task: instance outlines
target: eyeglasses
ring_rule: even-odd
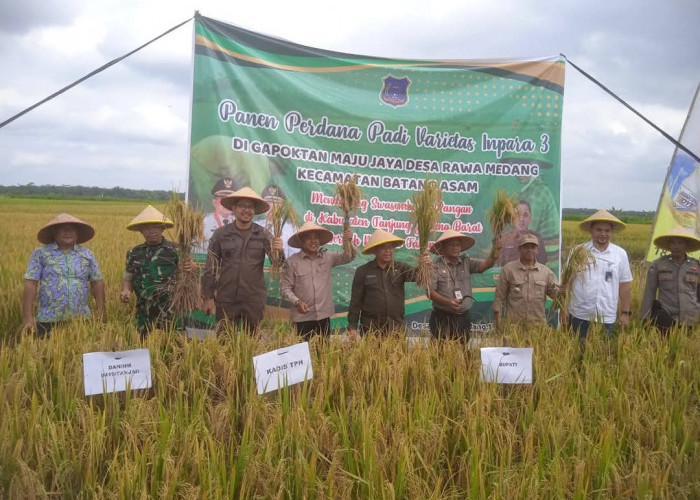
[[[255,206],[251,204],[237,204],[236,207],[237,208],[244,210],[254,210]]]

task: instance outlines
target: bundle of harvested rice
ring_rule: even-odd
[[[165,210],[167,217],[174,222],[174,228],[170,230],[175,232],[174,240],[178,247],[179,259],[178,268],[174,282],[170,284],[171,304],[170,309],[177,315],[188,313],[198,308],[200,299],[200,279],[198,271],[191,263],[191,255],[193,246],[201,245],[204,240],[203,214],[199,211],[191,208],[173,192]]]
[[[579,244],[573,246],[570,250],[561,273],[561,288],[560,292],[553,303],[553,309],[559,309],[566,310],[570,297],[569,293],[573,280],[577,275],[581,275],[582,279],[587,268],[596,268],[596,261],[589,249],[585,244]]]
[[[432,262],[425,262],[421,260],[420,256],[426,254],[428,250],[428,244],[439,221],[441,216],[442,202],[442,193],[438,181],[432,180],[426,178],[423,191],[417,192],[413,194],[413,198],[414,210],[411,217],[411,223],[416,230],[419,238],[419,250],[416,283],[419,287],[429,290],[429,286],[434,269]]]
[[[353,177],[342,183],[336,184],[335,192],[335,196],[338,205],[343,212],[344,218],[343,230],[350,229],[350,215],[358,210],[360,206],[362,197],[362,192],[357,183],[357,173]],[[352,250],[352,242],[343,240],[343,251],[349,254]]]
[[[270,210],[267,215],[267,228],[275,238],[281,237],[283,228],[286,223],[291,222],[294,226],[298,225],[299,217],[297,213],[289,201],[285,199],[278,202],[272,203]],[[282,254],[278,251],[273,251],[270,260],[270,275],[274,278],[279,278],[281,272],[282,262]]]
[[[497,193],[494,195],[492,207],[487,212],[487,216],[492,229],[493,238],[498,238],[508,226],[513,225],[517,212],[517,202],[515,195],[509,196],[503,189],[498,189]],[[494,247],[492,251],[492,257],[497,258],[501,252],[499,248]]]

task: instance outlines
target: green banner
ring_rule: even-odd
[[[233,190],[248,186],[269,199],[281,194],[290,200],[304,221],[314,221],[334,231],[336,237],[327,247],[339,251],[343,217],[333,201],[334,185],[356,174],[364,196],[362,208],[350,221],[360,248],[376,228],[383,228],[407,240],[397,255],[398,260],[414,263],[419,241],[410,225],[413,193],[422,189],[426,178],[439,180],[443,191],[443,214],[435,239],[447,228],[470,234],[477,240],[469,257],[485,259],[491,248],[492,236],[486,214],[499,187],[523,200],[522,219],[506,237],[526,231],[540,235],[546,249],[546,263],[558,274],[560,237],[560,139],[565,65],[560,58],[522,61],[400,60],[339,53],[297,45],[200,16],[196,20],[189,184],[188,199],[208,213],[208,231],[229,222],[214,193],[225,183]],[[488,324],[490,302],[500,266],[473,277],[475,303],[471,320]],[[353,263],[336,269],[333,282],[338,323],[342,323],[348,302],[354,269],[369,259],[360,255]],[[407,286],[407,323],[411,330],[421,329],[431,306],[423,291],[413,285]],[[268,302],[283,307],[272,283]],[[512,247],[504,252],[511,259],[517,255]],[[288,227],[287,237],[295,231]]]

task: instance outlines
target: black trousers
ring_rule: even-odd
[[[227,321],[235,329],[243,330],[250,334],[254,334],[260,321],[260,318],[252,318],[241,312],[231,311],[227,311],[217,303],[216,311],[217,333],[224,331]]]
[[[441,310],[433,309],[429,321],[429,329],[434,338],[449,340],[459,340],[466,345],[470,337],[471,324],[469,311],[459,314],[451,313]]]
[[[330,323],[330,318],[323,318],[325,319],[299,322],[295,322],[294,325],[298,335],[302,336],[305,341],[308,341],[312,335],[320,335],[324,337],[329,337],[331,332]]]
[[[36,331],[39,338],[47,337],[48,338],[52,329],[62,324],[62,321],[57,321],[55,322],[36,322]]]

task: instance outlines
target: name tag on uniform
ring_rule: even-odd
[[[454,295],[457,300],[463,300],[463,296],[461,290],[454,290]]]

